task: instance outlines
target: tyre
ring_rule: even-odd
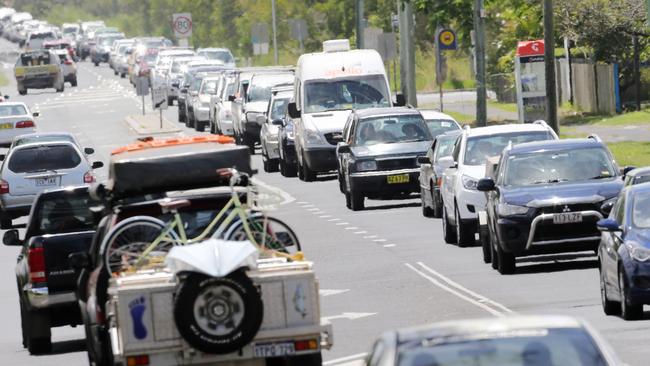
[[[619,288],[621,296],[621,317],[626,320],[640,320],[643,316],[643,305],[635,303],[629,298],[629,288],[627,279],[624,270],[620,267],[618,276],[619,278]]]
[[[124,73],[120,73],[120,78],[126,78],[126,74]]]
[[[28,336],[27,328],[28,326],[28,318],[27,320],[28,315],[24,302],[21,297],[19,301],[20,312],[21,320],[21,328],[22,342],[23,348],[27,348],[29,343]],[[18,283],[18,288],[20,292],[21,290],[20,285]]]
[[[282,176],[287,177],[294,177],[297,175],[297,171],[294,165],[288,165],[284,159],[280,159],[279,163],[280,169]]]
[[[247,146],[248,146],[250,154],[253,155],[255,154],[255,143],[253,139],[244,134],[242,138],[243,144]]]
[[[459,247],[467,247],[475,245],[475,239],[474,232],[471,226],[464,224],[460,216],[458,208],[456,206],[455,210],[456,226],[455,224],[457,242]]]
[[[26,95],[27,93],[27,89],[23,89],[25,90],[18,90],[19,95]]]
[[[339,189],[341,193],[345,193],[346,188],[345,187],[345,181],[343,175],[339,172],[341,171],[337,171],[337,176],[339,185]]]
[[[515,257],[512,253],[508,253],[503,250],[500,245],[497,244],[497,256],[498,260],[497,267],[498,272],[503,275],[507,275],[514,274],[516,267],[516,262]]]
[[[225,277],[210,277],[197,273],[192,273],[184,279],[178,287],[175,298],[174,311],[174,317],[177,328],[182,337],[192,346],[202,352],[212,354],[226,354],[240,350],[254,338],[261,326],[264,308],[260,295],[253,283],[245,274],[244,270],[238,270]]]
[[[306,159],[304,157],[304,152],[302,162],[299,167],[302,171],[302,179],[306,182],[311,182],[315,180],[317,176],[317,174],[314,170],[310,169],[307,165]]]
[[[78,85],[77,78],[76,76],[72,79],[71,80],[71,86],[73,87],[77,87]]]
[[[279,169],[279,164],[277,160],[278,159],[270,159],[263,154],[262,158],[263,162],[263,165],[264,171],[270,173],[277,172]]]
[[[442,219],[443,233],[444,239],[447,244],[455,244],[456,242],[456,234],[455,227],[450,223],[449,218],[447,214],[446,208],[443,207],[443,215]]]
[[[320,352],[317,353],[290,357],[278,358],[270,358],[266,359],[266,366],[322,366],[322,356]]]
[[[489,229],[486,224],[479,227],[479,239],[481,244],[483,256],[483,260],[486,264],[491,262],[492,258],[491,253],[491,246],[489,236]]]
[[[167,97],[167,105],[169,106],[173,106],[173,101],[174,101],[172,97]]]
[[[43,354],[51,352],[51,335],[49,315],[43,311],[31,310],[27,310],[26,329],[27,347],[30,354],[34,355]]]
[[[498,256],[496,251],[496,247],[498,244],[496,235],[492,235],[490,232],[490,243],[491,261],[491,265],[492,269],[497,270],[498,268]]]
[[[95,67],[98,67],[99,66],[99,62],[93,62]]]
[[[118,71],[116,70],[114,70],[114,75],[118,75]]]
[[[142,253],[146,251],[149,252],[168,252],[172,247],[180,242],[177,234],[172,230],[153,247],[151,245],[161,234],[165,228],[165,223],[158,219],[147,216],[134,216],[119,223],[112,229],[105,238],[103,244],[106,249],[105,259],[107,268],[110,268],[111,273],[116,272],[120,272],[125,269],[124,266],[138,265],[142,263]]]
[[[56,88],[56,91],[59,92],[63,92],[65,90],[65,86],[63,81],[60,86],[61,87]]]
[[[293,254],[302,250],[300,243],[295,233],[289,226],[279,219],[272,217],[257,215],[248,218],[247,225],[256,244],[281,252]],[[248,240],[249,238],[242,221],[237,221],[228,228],[223,236],[224,240],[241,241]]]
[[[354,211],[359,211],[364,210],[365,206],[365,197],[362,192],[360,192],[350,187],[349,191],[346,195],[346,206],[349,200],[348,208]]]
[[[195,121],[195,130],[198,132],[203,132],[205,131],[206,123],[201,121]]]
[[[426,205],[426,201],[425,197],[426,195],[426,191],[421,186],[420,191],[421,197],[422,215],[425,217],[429,218],[433,217],[434,212],[431,208]]]
[[[186,123],[187,118],[185,114],[181,113],[180,108],[179,106],[178,118],[178,122],[181,123]]]
[[[600,286],[601,301],[604,313],[607,315],[615,315],[620,314],[621,308],[621,304],[615,301],[609,300],[607,293],[606,283],[604,277],[604,273],[602,268],[603,267],[599,268]]]
[[[433,215],[434,218],[442,218],[442,202],[438,194],[432,189],[431,194],[432,197]],[[432,181],[431,185],[433,188],[433,183]]]

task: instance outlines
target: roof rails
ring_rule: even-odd
[[[588,139],[592,139],[596,141],[597,142],[602,143],[602,139],[596,134],[592,133],[587,136]]]

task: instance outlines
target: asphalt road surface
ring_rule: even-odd
[[[600,305],[596,258],[590,253],[519,260],[516,275],[502,276],[481,262],[481,248],[461,248],[444,244],[440,220],[423,218],[417,197],[405,200],[367,201],[368,209],[362,212],[348,211],[334,177],[323,177],[316,182],[307,183],[273,174],[260,173],[258,178],[285,191],[288,199],[275,214],[285,220],[297,231],[308,259],[314,261],[321,288],[321,313],[333,323],[335,347],[324,353],[325,365],[355,365],[370,348],[374,339],[384,330],[445,320],[500,316],[512,313],[535,314],[566,314],[585,318],[604,334],[624,361],[632,365],[647,365],[650,317],[647,312],[644,320],[632,322],[605,316]],[[127,80],[116,78],[106,64],[96,67],[87,62],[79,64],[79,86],[57,94],[53,90],[31,91],[24,97],[17,96],[14,84],[1,90],[15,100],[24,101],[43,114],[36,121],[40,131],[70,131],[78,137],[82,145],[96,148],[95,159],[107,162],[113,148],[132,142],[138,135],[124,122],[125,116],[141,111],[140,102]],[[30,356],[20,343],[20,321],[14,271],[18,248],[0,247],[0,357],[6,365],[82,365],[87,363],[81,328],[58,328],[53,331],[54,352],[50,355]],[[164,112],[168,119],[176,121],[176,106]],[[257,154],[252,160],[261,172],[261,158]],[[198,134],[182,127],[182,135]],[[99,171],[100,178],[106,178],[106,167]],[[10,47],[5,41],[0,41],[0,48]],[[4,72],[11,76],[12,68],[4,68]],[[147,97],[147,109],[152,108]]]

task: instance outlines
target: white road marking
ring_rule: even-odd
[[[317,208],[308,208],[307,211],[321,211]]]
[[[327,220],[330,222],[338,221],[342,220],[338,218],[334,218],[332,219]]]
[[[368,232],[366,231],[365,231],[362,230],[362,231],[355,232],[353,233],[358,235],[361,234],[365,234]]]
[[[336,225],[347,225],[350,223],[344,222],[338,222],[340,223],[336,223]]]
[[[387,244],[382,246],[385,248],[389,248],[396,247],[396,244]]]
[[[319,295],[324,297],[342,294],[351,291],[348,289],[322,289],[320,290],[319,291]]]
[[[384,239],[374,239],[373,242],[385,242],[388,240]]]
[[[365,236],[362,238],[367,239],[371,239],[379,237],[376,235],[371,235],[369,236]]]
[[[363,318],[373,316],[378,314],[376,313],[361,313],[347,312],[341,313],[343,314],[332,316],[326,317],[322,317],[323,320],[331,321],[332,320],[340,319],[355,320]]]
[[[332,216],[330,215],[323,215],[319,216],[319,218],[329,218]]]
[[[358,229],[358,227],[346,227],[345,230],[354,230]]]
[[[277,187],[268,184],[258,178],[252,178],[252,181],[256,184],[266,189],[266,190],[274,192],[280,195],[283,199],[283,200],[280,204],[280,205],[284,205],[295,201],[295,198],[292,196],[287,192]]]
[[[322,365],[325,366],[342,366],[363,365],[360,362],[361,360],[367,356],[367,353],[360,353],[353,355],[344,357],[323,362]],[[351,361],[359,361],[359,362],[349,362]]]

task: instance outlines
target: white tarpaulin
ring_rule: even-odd
[[[227,241],[216,239],[209,239],[200,243],[183,246],[175,246],[168,254],[166,258],[166,264],[174,274],[185,271],[199,272],[214,277],[222,277],[226,276],[238,268],[246,266],[252,269],[257,268],[257,261],[259,253],[256,247],[250,241]]]

